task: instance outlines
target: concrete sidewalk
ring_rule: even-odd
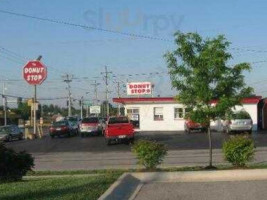
[[[216,198],[216,200],[233,199],[260,199],[258,200],[266,199],[267,193],[266,187],[267,185],[267,169],[255,169],[251,170],[234,170],[212,171],[182,172],[164,172],[142,173],[125,173],[98,199],[102,200],[129,199],[131,200],[136,199],[140,200],[144,199],[148,200],[151,199],[186,199],[191,200],[196,199],[211,200]]]

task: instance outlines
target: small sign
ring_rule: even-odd
[[[40,121],[40,125],[43,125],[43,118],[41,116]]]
[[[84,100],[83,105],[89,106],[92,106],[92,103],[89,101],[85,101]]]
[[[101,112],[101,107],[99,106],[90,106],[90,113],[93,114],[100,114]]]
[[[152,94],[152,86],[151,82],[130,82],[132,83],[127,83],[127,95],[147,95]]]
[[[35,109],[37,112],[39,104],[37,103],[35,103]],[[31,108],[32,112],[34,109],[34,103],[32,103]]]

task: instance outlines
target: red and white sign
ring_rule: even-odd
[[[47,77],[47,70],[46,66],[45,66],[39,61],[30,61],[24,66],[23,71],[23,76],[26,81],[31,85],[38,85],[42,84],[42,83]]]
[[[130,82],[132,83],[127,83],[127,95],[145,95],[152,94],[152,86],[151,82]]]

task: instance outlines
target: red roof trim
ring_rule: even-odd
[[[259,102],[262,98],[262,96],[256,96],[254,97],[249,97],[242,99],[241,103],[244,104],[258,104]],[[217,100],[212,100],[211,103],[213,104],[215,104],[219,101]]]
[[[150,102],[168,102],[172,103],[177,102],[174,97],[144,97],[140,98],[132,97],[134,98],[131,97],[127,98],[113,98],[113,102],[116,103],[133,103]],[[254,96],[256,97],[252,97],[244,98],[242,101],[243,104],[255,104],[259,103],[259,101],[263,98],[260,96]],[[216,103],[219,101],[217,100],[212,100],[211,103]]]
[[[143,97],[141,98],[113,98],[113,102],[116,103],[122,103],[139,102],[174,102],[176,101],[174,97]]]

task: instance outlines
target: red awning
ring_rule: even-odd
[[[131,103],[156,103],[154,102],[161,103],[173,103],[177,102],[174,97],[144,97],[140,98],[136,97],[129,97],[127,98],[113,98],[113,102],[116,103],[128,104]],[[244,98],[242,101],[243,104],[258,104],[259,102],[262,98],[261,96],[256,96],[252,97]],[[219,100],[214,100],[210,102],[213,103],[217,103],[218,101]]]

